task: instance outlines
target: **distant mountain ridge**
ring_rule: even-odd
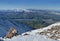
[[[0,36],[4,36],[6,33],[4,34],[4,30],[6,32],[8,31],[9,28],[12,26],[16,27],[16,28],[19,28],[19,30],[21,30],[19,27],[21,27],[23,31],[21,33],[23,32],[29,31],[34,29],[38,29],[39,28],[45,27],[54,23],[56,23],[56,22],[60,21],[60,15],[53,14],[51,13],[52,11],[46,11],[46,10],[33,10],[33,9],[22,10],[22,12],[20,10],[0,10],[0,28],[1,30],[0,31],[2,31],[2,32],[0,32],[0,33],[2,33]],[[26,11],[28,11],[27,13]],[[23,29],[25,29],[24,31]],[[3,28],[5,28],[3,29]],[[6,31],[5,30],[6,29]],[[17,12],[18,11],[18,12]],[[8,27],[8,28],[7,27]],[[7,28],[7,29],[6,28]],[[3,32],[3,33],[2,32]],[[20,32],[19,32],[20,33]]]

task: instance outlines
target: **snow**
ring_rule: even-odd
[[[13,11],[17,11],[21,12],[25,11],[26,12],[30,12],[30,10],[19,8],[15,8],[17,9],[12,9]]]
[[[27,32],[26,32],[21,35],[15,36],[10,39],[6,38],[0,38],[1,40],[8,41],[60,41],[60,39],[55,40],[47,37],[48,36],[44,35],[39,34],[40,32],[47,31],[47,29],[50,29],[54,26],[60,26],[60,22],[56,22],[58,23],[55,23],[51,25],[44,28],[34,30]],[[50,33],[47,33],[47,35],[50,36],[54,35],[55,30],[54,29],[53,34],[50,35]],[[56,34],[56,36],[60,35],[60,34]],[[25,35],[26,34],[28,35]]]
[[[20,35],[16,36],[11,39],[4,39],[4,41],[56,41],[58,40],[49,39],[48,37],[48,40],[45,36],[39,35],[31,35],[23,36]]]
[[[11,32],[13,33],[17,33],[17,31],[15,29]]]
[[[60,15],[60,13],[58,12],[52,12],[49,14],[53,14]]]
[[[60,24],[60,22],[56,22],[58,23],[55,23],[46,27],[40,29],[34,30],[33,30],[30,32],[26,32],[26,33],[31,34],[36,34],[37,32],[41,32],[45,30],[50,29],[54,26],[59,26]],[[22,34],[23,36],[25,33]]]

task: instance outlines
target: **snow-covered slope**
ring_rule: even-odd
[[[60,26],[60,22],[56,22],[58,23],[55,23],[43,28],[35,30],[33,30],[30,32],[26,32],[26,33],[31,34],[35,34],[39,32],[43,32],[45,30],[50,29],[54,26]],[[25,33],[21,34],[24,35]]]
[[[4,41],[55,41],[57,40],[49,39],[48,37],[48,40],[45,36],[37,35],[32,35],[22,36],[18,35],[20,36],[16,36],[11,39],[4,39]]]
[[[53,24],[47,27],[35,30],[29,31],[31,32],[26,32],[21,35],[15,36],[10,39],[8,39],[0,38],[3,39],[5,41],[60,41],[60,22]]]
[[[39,34],[40,35],[44,35],[49,38],[52,39],[56,40],[60,40],[60,22],[56,22],[58,23],[55,23],[51,25],[41,29],[34,30],[30,32],[23,33],[22,35],[26,35],[26,34],[30,35],[34,35]]]

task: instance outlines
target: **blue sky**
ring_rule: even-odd
[[[0,0],[0,9],[7,9],[16,8],[29,9],[43,9],[56,10],[60,10],[60,0]]]

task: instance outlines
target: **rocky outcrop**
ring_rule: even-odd
[[[6,38],[10,38],[17,35],[17,33],[18,33],[16,29],[12,27],[11,29],[10,27],[10,29],[6,35]]]
[[[54,40],[60,39],[60,26],[52,26],[51,29],[43,30],[45,31],[40,32],[41,35],[45,35],[49,37],[49,38],[56,39]]]

